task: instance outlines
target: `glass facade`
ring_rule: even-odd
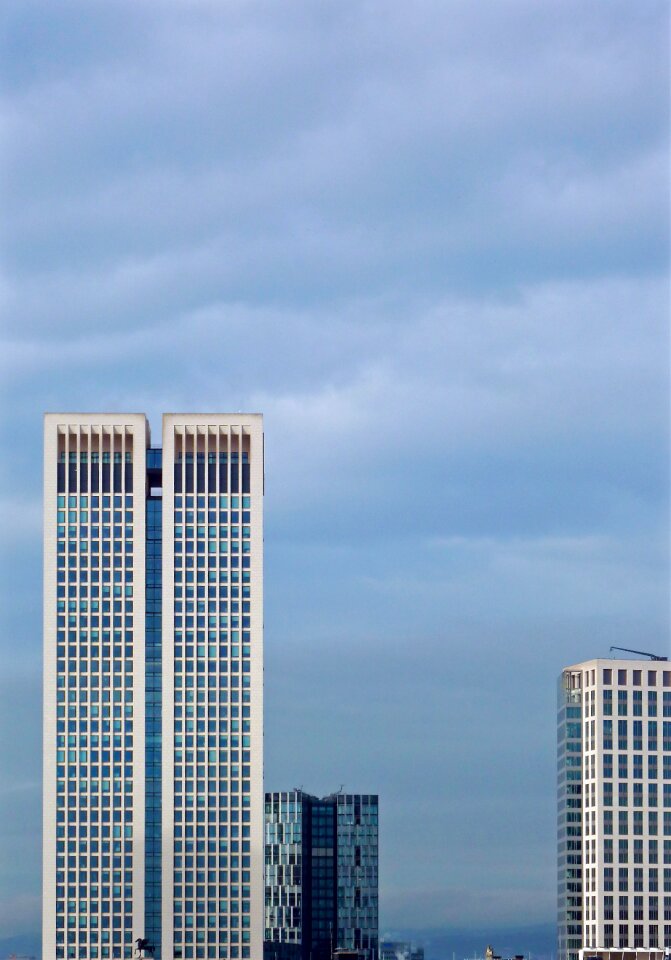
[[[303,935],[303,879],[304,829],[303,822],[304,806],[301,794],[297,792],[266,794],[265,811],[265,939],[272,942],[272,950],[269,955],[274,960],[285,960],[290,957],[300,958]]]
[[[265,941],[264,953],[267,960],[286,960],[291,957],[326,960],[335,949],[353,950],[369,960],[377,960],[378,940],[378,799],[376,795],[338,794],[319,799],[299,791],[284,793],[267,793],[265,811],[265,851],[266,869]]]
[[[304,862],[308,870],[306,878],[306,887],[309,879],[309,890],[306,895],[306,907],[309,917],[307,925],[312,952],[319,956],[326,954],[330,955],[337,941],[337,886],[336,877],[337,865],[336,834],[337,828],[336,811],[333,803],[326,799],[312,801],[306,821],[309,825],[309,846],[304,852]]]
[[[175,883],[173,901],[175,957],[250,957],[251,925],[251,722],[250,689],[252,584],[250,567],[252,510],[248,451],[187,450],[187,437],[176,455],[174,471],[173,551],[174,603],[174,784],[173,799]]]
[[[162,499],[159,492],[162,481],[162,451],[154,448],[147,451],[146,549],[145,672],[145,738],[146,746],[145,793],[145,936],[153,946],[156,960],[161,959],[162,891],[162,618]]]
[[[151,447],[146,419],[141,415],[48,415],[45,421],[45,610],[43,954],[57,960],[122,960],[135,956],[135,940],[147,939],[157,960],[248,960],[261,954],[263,863],[262,828],[262,561],[263,433],[259,415],[164,415],[162,448]]]
[[[134,530],[137,520],[133,484],[133,434],[125,430],[111,433],[71,432],[59,434],[56,470],[56,493],[50,505],[55,536],[55,610],[55,687],[45,692],[54,705],[44,749],[55,756],[55,871],[49,879],[55,890],[55,936],[45,954],[59,958],[128,958],[132,956],[133,886],[138,854],[135,845],[137,825],[134,783],[136,678],[134,671],[135,620],[134,595],[136,556]]]
[[[558,940],[559,960],[578,960],[578,953],[582,946],[582,709],[582,675],[580,671],[566,671],[560,679],[558,693],[557,745],[558,753]]]
[[[336,798],[337,832],[337,943],[339,947],[360,952],[373,960],[377,957],[378,935],[378,796],[338,794]]]

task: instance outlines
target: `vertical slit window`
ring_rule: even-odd
[[[212,453],[208,453],[208,463],[207,467],[208,477],[208,488],[211,493],[216,492],[217,487],[216,476],[217,472],[216,465],[216,454]]]
[[[219,493],[228,493],[228,458],[226,453],[220,453],[219,472]]]
[[[110,454],[107,450],[103,452],[102,475],[102,489],[103,493],[110,493],[110,471],[111,467],[110,460]]]
[[[77,488],[77,471],[76,452],[71,452],[69,456],[68,473],[68,487],[71,492],[76,492]]]

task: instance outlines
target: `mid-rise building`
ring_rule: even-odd
[[[671,947],[671,665],[665,660],[602,660],[596,659],[565,668],[559,680],[558,715],[558,934],[559,960],[578,960],[581,949],[588,951],[664,949]]]
[[[378,795],[337,793],[322,799],[296,790],[288,792],[265,793],[265,856],[266,868],[265,913],[265,957],[269,960],[327,960],[338,950],[356,951],[364,960],[378,960]]]
[[[46,415],[44,443],[44,730],[43,955],[46,960],[102,960],[133,957],[136,940],[148,939],[158,960],[261,958],[263,936],[263,431],[259,415],[165,414],[161,446],[152,447],[147,419],[141,414],[61,414]]]

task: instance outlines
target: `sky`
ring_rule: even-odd
[[[37,936],[40,916],[41,488],[43,411],[146,411],[159,442],[162,411],[261,411],[266,431],[266,787],[379,792],[381,809],[381,931],[475,931],[553,922],[555,915],[555,695],[561,666],[608,654],[611,643],[669,654],[669,4],[620,0],[340,2],[4,0],[0,85],[1,175],[0,512],[0,937]]]

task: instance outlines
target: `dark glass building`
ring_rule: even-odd
[[[378,960],[378,795],[337,793],[321,799],[299,791],[265,793],[265,960],[330,960],[335,951],[352,950],[363,960]]]

